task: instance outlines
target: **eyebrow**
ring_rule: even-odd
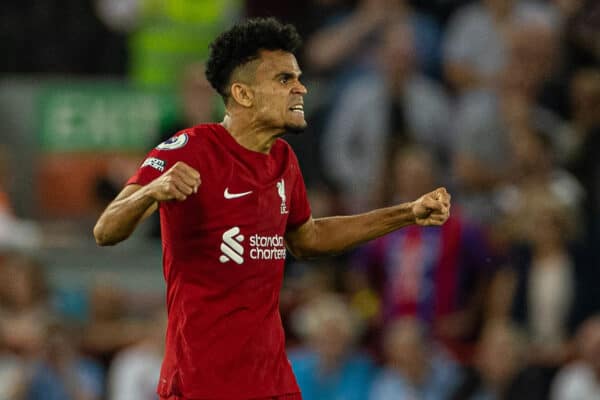
[[[276,79],[283,78],[300,78],[300,77],[302,74],[301,70],[297,75],[295,72],[284,71],[284,72],[277,73],[274,78]]]

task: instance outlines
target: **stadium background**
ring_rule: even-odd
[[[598,258],[600,211],[600,6],[596,0],[314,0],[293,3],[264,0],[78,0],[58,1],[6,0],[0,6],[0,281],[0,399],[152,399],[161,356],[164,321],[161,255],[156,218],[145,222],[130,240],[113,248],[96,248],[91,232],[95,219],[155,144],[188,125],[221,118],[223,107],[202,76],[208,43],[216,34],[244,16],[275,16],[295,24],[306,40],[299,58],[309,92],[304,105],[310,128],[301,136],[288,138],[299,155],[315,216],[355,212],[408,200],[443,183],[453,195],[453,217],[444,229],[411,229],[339,257],[302,263],[289,259],[281,301],[290,357],[306,399],[600,399],[600,304]]]

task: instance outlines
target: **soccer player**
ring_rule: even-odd
[[[297,160],[291,148],[280,136],[287,132],[301,132],[306,126],[302,100],[307,91],[300,80],[301,71],[294,55],[301,41],[295,28],[272,19],[252,19],[236,25],[222,34],[212,44],[205,72],[209,82],[223,98],[226,106],[226,116],[222,123],[204,124],[183,130],[151,151],[136,174],[100,217],[94,229],[95,240],[101,245],[113,245],[127,238],[142,219],[159,208],[161,221],[164,275],[167,286],[168,323],[165,355],[157,390],[162,399],[300,399],[301,395],[285,353],[285,341],[278,308],[286,248],[296,257],[309,257],[337,253],[408,225],[442,225],[449,216],[450,196],[442,187],[413,201],[359,215],[313,219]]]

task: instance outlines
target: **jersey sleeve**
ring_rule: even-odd
[[[296,180],[291,192],[290,207],[290,211],[287,223],[286,230],[294,230],[306,222],[311,217],[311,210],[306,191],[305,183],[296,158],[292,152],[292,167],[296,176]]]
[[[127,185],[132,184],[136,184],[144,186],[162,175],[166,171],[179,161],[183,161],[190,164],[190,153],[187,146],[190,138],[186,132],[180,132],[160,144],[149,152],[137,171],[127,182]]]

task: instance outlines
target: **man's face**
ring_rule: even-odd
[[[415,68],[416,58],[414,43],[414,38],[412,30],[405,22],[397,23],[387,28],[382,37],[380,50],[381,64],[388,78],[392,83],[405,81],[412,73]]]
[[[307,125],[304,115],[303,96],[307,93],[307,89],[299,80],[301,72],[294,54],[282,51],[262,51],[251,87],[254,93],[253,111],[255,112],[255,120],[272,128],[281,128],[289,132],[297,133],[305,129]]]

